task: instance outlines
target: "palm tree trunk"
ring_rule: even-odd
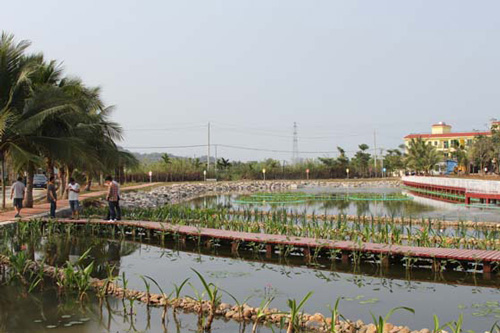
[[[47,166],[47,171],[49,178],[52,176],[54,176],[54,166],[52,158],[48,157],[47,159],[47,163],[46,168]]]
[[[72,176],[74,169],[75,168],[71,165],[67,165],[66,168],[67,168],[66,183],[67,184],[69,184],[69,180]],[[65,195],[65,199],[69,198],[68,197],[68,193],[66,190]]]
[[[61,184],[60,189],[60,198],[64,198],[64,197],[66,190],[66,168],[63,164],[63,166],[61,166],[59,170],[60,184]]]
[[[25,196],[23,206],[27,208],[32,208],[33,206],[34,200],[33,195],[34,181],[34,177],[35,169],[33,164],[29,162],[27,170],[27,179]]]
[[[92,177],[90,172],[87,172],[86,175],[86,179],[87,183],[85,189],[85,191],[90,191],[91,189],[92,181]]]
[[[1,167],[2,191],[2,209],[5,209],[6,207],[6,188],[5,184],[6,180],[5,173],[5,161],[4,156],[5,156],[4,152],[2,152],[0,153],[1,163]]]

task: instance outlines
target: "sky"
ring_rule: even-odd
[[[342,146],[351,156],[361,142],[380,149],[396,148],[408,133],[429,132],[433,122],[446,121],[457,131],[485,130],[491,118],[499,117],[500,61],[499,1],[405,1],[261,0],[137,1],[129,0],[83,1],[27,0],[3,2],[0,14],[0,29],[32,42],[31,52],[44,52],[47,58],[62,61],[67,74],[81,77],[88,85],[101,86],[105,103],[117,106],[112,118],[125,128],[122,146],[132,151],[145,152],[165,152],[186,156],[206,156],[207,124],[211,123],[211,152],[231,160],[290,159],[293,146],[293,123],[297,123],[299,157],[335,156],[336,146]]]

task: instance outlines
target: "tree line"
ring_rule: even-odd
[[[262,170],[266,170],[266,179],[304,179],[308,177],[317,179],[338,178],[359,178],[389,176],[398,176],[403,173],[431,174],[438,164],[447,160],[455,160],[458,166],[454,173],[467,174],[472,171],[477,171],[482,173],[486,170],[500,174],[500,133],[494,130],[491,136],[479,136],[474,139],[471,145],[467,147],[459,144],[453,144],[447,157],[442,151],[438,151],[434,145],[420,138],[412,139],[407,146],[402,145],[394,149],[387,149],[383,155],[375,157],[370,152],[370,147],[366,144],[360,144],[356,153],[350,159],[342,147],[337,147],[338,157],[322,157],[304,160],[298,163],[291,164],[271,158],[261,161],[252,161],[248,162],[234,161],[222,158],[212,162],[211,170],[205,176],[209,178],[216,178],[220,180],[261,179],[265,178]],[[143,181],[148,181],[148,172],[153,171],[153,181],[196,181],[204,179],[204,172],[207,168],[206,159],[174,157],[164,153],[159,161],[143,161],[138,171],[129,175],[129,180],[139,179]],[[308,175],[305,170],[310,170]]]
[[[69,178],[76,173],[84,179],[89,190],[93,179],[105,173],[119,173],[120,169],[138,167],[138,161],[132,154],[121,149],[116,142],[122,139],[122,126],[110,120],[110,115],[114,108],[103,103],[100,87],[92,87],[84,84],[80,78],[65,75],[60,63],[54,60],[47,60],[42,53],[27,53],[31,42],[24,40],[17,42],[12,34],[3,32],[0,38],[0,156],[2,180],[3,207],[5,208],[6,189],[6,166],[19,175],[26,175],[27,191],[25,198],[25,205],[31,208],[33,204],[33,176],[40,168],[50,176],[57,173],[60,183],[60,194],[63,195]]]

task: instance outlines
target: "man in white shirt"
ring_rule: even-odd
[[[79,217],[79,202],[80,184],[76,183],[74,178],[70,178],[68,186],[67,185],[68,198],[72,214],[72,219],[78,219]]]
[[[16,213],[15,217],[21,217],[20,214],[22,207],[24,197],[25,193],[25,186],[23,182],[22,181],[22,177],[19,177],[16,182],[12,185],[10,198],[13,199],[13,205],[15,209]]]

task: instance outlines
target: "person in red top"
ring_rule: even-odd
[[[109,210],[109,216],[110,218],[108,222],[116,222],[117,215],[116,217],[116,215],[117,211],[119,190],[117,185],[116,184],[113,180],[112,176],[108,175],[105,179],[105,183],[107,187],[108,185],[108,191],[106,197],[107,202],[108,200]]]

